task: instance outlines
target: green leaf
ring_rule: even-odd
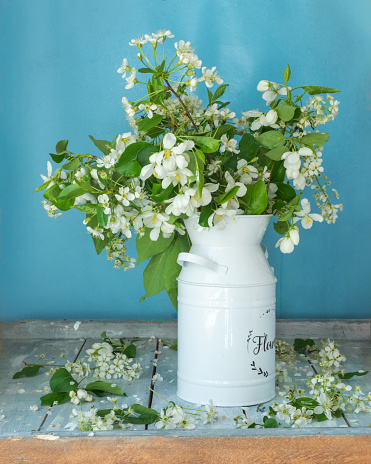
[[[151,197],[155,202],[162,203],[167,199],[169,198],[172,191],[174,187],[173,184],[169,184],[169,185],[166,189],[162,189],[161,184],[153,184],[153,188],[156,185],[157,185],[160,187],[161,187],[155,195],[153,194],[152,193]]]
[[[110,142],[103,140],[96,140],[93,136],[89,135],[89,137],[93,142],[98,149],[105,155],[107,155],[109,154],[111,150],[111,146]]]
[[[162,252],[169,247],[173,240],[173,237],[168,238],[164,238],[161,233],[156,241],[152,241],[150,237],[150,231],[153,229],[146,229],[145,235],[141,237],[137,234],[136,245],[138,256],[137,265],[150,258]]]
[[[79,158],[76,158],[68,162],[64,165],[63,164],[63,169],[72,171],[78,169],[80,166],[80,162]]]
[[[301,354],[306,352],[305,351],[309,348],[306,347],[311,347],[316,344],[315,343],[313,339],[302,339],[296,338],[294,341],[294,350]]]
[[[146,292],[145,297],[153,296],[161,292],[165,289],[165,283],[163,274],[167,258],[170,252],[173,247],[172,243],[161,253],[157,254],[153,256],[145,269],[143,273],[143,279],[144,287]]]
[[[341,374],[339,373],[338,375],[339,379],[345,379],[347,380],[355,376],[363,376],[369,373],[369,371],[365,371],[363,372],[355,371],[357,372],[352,372]]]
[[[66,156],[69,152],[63,152],[60,154],[55,154],[49,153],[49,154],[54,162],[59,163],[60,163],[64,160]]]
[[[79,196],[87,192],[77,184],[70,184],[62,190],[60,190],[60,192],[57,198],[59,200],[67,200],[74,199]]]
[[[152,84],[150,81],[147,86],[149,91],[150,96],[150,100],[157,104],[161,104],[164,101],[166,88],[164,85],[162,77],[154,76],[152,78]]]
[[[287,64],[287,66],[284,72],[284,79],[286,83],[287,84],[290,78],[291,74],[291,72],[289,64]]]
[[[323,413],[319,414],[313,414],[313,416],[318,422],[322,422],[328,420],[327,416]]]
[[[205,154],[200,150],[199,150],[196,148],[195,150],[198,157],[204,164],[205,162]]]
[[[278,234],[282,235],[286,235],[289,230],[290,226],[288,222],[289,221],[283,222],[278,221],[278,222],[273,223],[274,229]]]
[[[225,203],[235,196],[238,191],[240,187],[241,186],[234,186],[232,189],[227,192],[226,192],[218,198],[216,198],[216,201],[218,205]]]
[[[290,121],[294,117],[296,108],[288,105],[281,105],[276,108],[276,110],[280,119],[286,122]]]
[[[262,133],[257,139],[258,142],[265,148],[272,149],[283,144],[285,142],[285,138],[283,134],[280,132],[273,130],[269,130],[269,131]]]
[[[141,131],[146,132],[158,125],[162,121],[163,117],[163,116],[158,114],[154,114],[152,118],[146,117],[138,123],[138,130]]]
[[[138,152],[136,157],[138,162],[142,167],[149,164],[149,159],[152,154],[160,151],[160,147],[157,145],[148,144],[148,145],[142,147]]]
[[[197,192],[196,196],[197,200],[200,200],[202,196],[202,192],[204,184],[204,175],[202,170],[198,169],[196,173],[196,180]]]
[[[58,142],[56,146],[56,150],[57,154],[61,154],[61,153],[66,151],[67,149],[68,144],[68,140],[62,140]]]
[[[213,95],[211,91],[207,88],[208,99],[209,101],[209,107],[212,103]]]
[[[126,422],[127,422],[135,424],[151,424],[155,422],[159,416],[143,414],[138,417],[129,416],[123,417],[121,418]]]
[[[78,383],[74,380],[69,372],[64,368],[59,368],[53,375],[50,380],[50,386],[53,392],[69,392],[77,389]]]
[[[51,183],[52,179],[48,180],[48,181],[44,183],[33,191],[33,193],[35,193],[43,190],[47,188],[50,183]]]
[[[130,407],[138,414],[146,414],[158,416],[159,414],[156,410],[149,408],[146,407],[140,404],[134,404]]]
[[[332,88],[328,88],[323,86],[307,85],[308,86],[304,86],[298,87],[303,89],[310,95],[316,95],[326,93],[336,93],[340,92],[339,90]]]
[[[176,350],[178,349],[178,341],[176,338],[174,341],[170,341],[162,339],[162,341],[163,345],[167,346],[171,349]]]
[[[259,215],[263,213],[267,206],[267,190],[263,180],[260,180],[254,184],[246,185],[247,193],[241,198],[246,206],[246,213],[249,214]]]
[[[110,240],[109,241],[109,237],[104,234],[104,238],[103,240],[98,237],[92,236],[97,255],[99,255],[108,244]]]
[[[296,194],[296,191],[288,184],[282,182],[278,182],[274,184],[276,185],[278,189],[276,193],[277,198],[286,202],[288,202],[295,198]]]
[[[44,191],[43,197],[52,202],[57,208],[63,211],[67,211],[68,210],[72,207],[74,203],[74,198],[65,200],[58,199],[57,197],[61,192],[61,190],[58,185],[54,185],[45,192]]]
[[[161,135],[165,133],[166,131],[164,128],[156,126],[157,127],[151,128],[153,129],[148,130],[147,135],[149,137],[152,139],[154,139]]]
[[[45,395],[40,398],[41,404],[43,406],[52,406],[55,401],[57,401],[59,405],[60,404],[70,400],[70,398],[69,393],[65,392],[53,392]]]
[[[272,183],[283,182],[285,178],[286,170],[284,166],[283,161],[278,161],[280,162],[275,162],[271,175],[271,181]],[[271,169],[271,166],[269,166],[268,169]]]
[[[133,344],[131,344],[127,346],[123,352],[127,357],[131,359],[136,357],[136,346]]]
[[[239,144],[239,148],[240,152],[238,156],[243,159],[244,159],[249,162],[250,161],[257,156],[258,151],[260,146],[256,139],[250,134],[244,134],[241,139]]]
[[[264,428],[278,428],[278,423],[276,419],[272,418],[268,418],[264,423]]]
[[[107,225],[108,219],[108,215],[104,213],[104,208],[100,205],[98,205],[97,208],[97,214],[98,222],[101,226],[105,227]]]
[[[279,146],[265,153],[265,156],[275,161],[280,161],[283,154],[288,151],[288,148],[285,146]]]
[[[228,86],[228,84],[222,84],[224,85],[220,85],[216,90],[212,99],[212,102],[216,102],[224,93],[226,89]]]
[[[342,411],[341,409],[337,409],[337,410],[332,412],[333,416],[337,418],[341,417],[342,415]]]
[[[144,67],[146,68],[139,68],[137,71],[141,73],[150,73],[152,74],[157,71],[150,68]]]
[[[94,381],[85,386],[84,389],[88,391],[94,390],[103,392],[107,393],[111,393],[117,395],[124,395],[124,394],[122,390],[119,386],[115,385],[114,380],[113,382],[95,381]],[[116,386],[111,386],[114,385]]]
[[[220,139],[222,135],[226,134],[230,132],[233,134],[235,129],[234,126],[228,124],[224,124],[219,126],[218,127],[213,134],[213,138],[218,139]]]
[[[211,203],[207,204],[209,205],[203,206],[201,208],[199,221],[199,225],[202,227],[209,227],[209,223],[208,222],[209,218],[213,212],[213,209]]]
[[[216,152],[219,148],[221,141],[215,139],[211,137],[195,136],[184,136],[186,137],[182,137],[182,139],[192,140],[195,144],[199,146],[204,153],[212,153]]]
[[[325,144],[329,139],[329,135],[330,134],[326,133],[313,132],[306,135],[301,138],[300,141],[304,144],[313,147],[319,147]]]
[[[41,367],[41,366],[36,365],[34,366],[29,366],[25,367],[20,371],[14,374],[13,379],[17,379],[23,376],[30,377],[35,376],[39,371]]]
[[[97,204],[93,204],[85,203],[87,204],[79,205],[74,205],[73,208],[88,214],[96,215],[98,206]]]
[[[180,252],[189,252],[191,245],[188,234],[182,235],[178,234],[175,239],[172,247],[167,257],[163,271],[164,287],[175,309],[177,309],[177,299],[178,291],[177,278],[181,270],[181,266],[177,262],[178,257]]]
[[[115,166],[115,170],[121,174],[127,177],[139,177],[142,167],[137,160],[137,156],[140,150],[150,144],[146,142],[135,142],[126,147],[125,151],[121,155],[119,160]]]
[[[315,399],[308,397],[298,397],[300,398],[296,398],[294,402],[296,407],[299,408],[305,407],[308,408],[313,408],[313,409],[319,405],[318,401],[315,400]]]

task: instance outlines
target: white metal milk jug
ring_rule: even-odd
[[[189,253],[180,253],[177,262],[183,266],[178,279],[178,374],[177,395],[186,401],[204,404],[212,400],[215,406],[246,406],[265,402],[275,397],[275,287],[276,279],[260,243],[270,220],[270,215],[255,216],[239,216],[228,218],[226,227],[222,230],[214,228],[197,231],[198,216],[185,221],[192,245]]]

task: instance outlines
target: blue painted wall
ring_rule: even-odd
[[[311,231],[301,230],[301,243],[292,255],[282,255],[273,247],[278,237],[270,228],[265,239],[278,280],[278,318],[368,318],[371,314],[370,290],[371,226],[369,203],[371,160],[369,137],[371,130],[371,6],[369,0],[359,0],[355,3],[344,0],[253,0],[188,0],[187,4],[179,0],[109,0],[64,0],[57,2],[49,0],[0,0],[1,84],[0,132],[1,136],[1,321],[35,318],[111,319],[169,319],[177,317],[166,296],[161,294],[140,304],[143,265],[131,271],[114,270],[104,255],[96,256],[91,239],[82,223],[82,214],[77,211],[66,213],[56,220],[48,218],[41,205],[42,195],[31,193],[41,181],[39,173],[46,174],[46,160],[58,140],[68,138],[72,151],[98,153],[88,138],[89,133],[97,138],[110,139],[128,129],[121,103],[122,95],[133,98],[116,71],[123,57],[134,58],[136,50],[128,46],[129,39],[169,27],[177,39],[191,40],[199,56],[208,67],[215,65],[226,83],[230,84],[227,96],[236,112],[265,106],[256,87],[258,80],[265,79],[281,82],[283,70],[289,61],[292,72],[292,85],[319,84],[341,89],[340,113],[337,119],[325,127],[331,138],[324,151],[324,169],[340,193],[345,209],[335,225],[315,224]]]

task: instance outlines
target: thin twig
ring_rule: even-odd
[[[166,83],[168,88],[176,97],[179,101],[183,107],[194,128],[196,133],[200,132],[199,131],[195,123],[186,106],[182,99],[181,99],[179,95],[171,86],[168,80],[166,79],[164,79],[165,83]]]

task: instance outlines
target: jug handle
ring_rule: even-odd
[[[207,268],[216,273],[222,275],[226,275],[228,270],[228,266],[220,265],[208,259],[194,254],[188,253],[180,253],[177,260],[178,264],[185,268],[189,263],[193,263]]]

